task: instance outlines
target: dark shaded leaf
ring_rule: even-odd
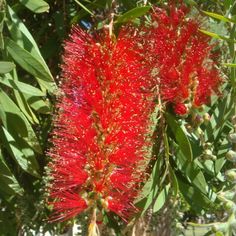
[[[18,137],[22,139],[22,138],[36,151],[40,153],[42,153],[42,151],[37,139],[35,133],[30,124],[20,110],[16,105],[5,92],[1,91],[0,92],[0,117],[4,126],[14,137],[14,138]]]
[[[15,177],[12,174],[10,170],[6,164],[2,156],[2,154],[0,151],[0,185],[1,191],[6,192],[10,194],[17,194],[22,195],[23,191]]]
[[[38,170],[39,168],[34,156],[31,157],[31,159],[25,157],[25,156],[21,151],[19,147],[18,148],[19,143],[14,140],[14,139],[8,131],[3,127],[1,127],[0,130],[0,136],[3,143],[3,144],[20,167],[25,171],[34,176],[39,177]]]

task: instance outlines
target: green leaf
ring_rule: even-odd
[[[214,204],[202,193],[196,188],[195,188],[191,185],[186,183],[179,178],[178,179],[179,188],[184,197],[187,201],[193,210],[194,210],[198,213],[200,213],[203,209],[207,209],[212,208]]]
[[[135,203],[136,206],[142,209],[141,216],[143,215],[153,202],[157,195],[159,187],[161,169],[163,164],[163,158],[158,158],[153,167],[152,172],[149,179],[144,186],[140,195],[136,200]]]
[[[22,169],[32,175],[37,177],[41,177],[40,176],[38,173],[39,166],[38,165],[36,160],[34,156],[33,155],[30,159],[25,156],[22,152],[18,146],[18,143],[4,127],[1,127],[0,130],[0,136],[4,146],[5,146],[11,155]]]
[[[35,133],[30,124],[23,114],[19,109],[17,106],[10,98],[6,93],[0,90],[0,115],[3,125],[14,138],[23,139],[36,151],[40,153],[42,153],[42,151]]]
[[[174,172],[174,171],[170,165],[169,166],[169,172],[172,188],[173,186],[174,195],[175,199],[177,197],[179,189],[177,178]]]
[[[24,96],[24,93],[21,91],[28,91],[35,92],[35,94],[39,94],[37,92],[37,90],[41,92],[41,95],[44,95],[41,91],[35,88],[34,87],[24,83],[21,83],[18,79],[18,77],[15,69],[13,72],[13,77],[9,74],[10,73],[6,74],[2,80],[4,80],[6,86],[7,85],[13,85],[13,90],[16,100],[17,103],[19,107],[29,121],[33,124],[38,124],[39,122],[37,118],[30,107]],[[9,82],[11,83],[6,83],[6,81]],[[31,94],[31,96],[35,96],[33,95]],[[1,78],[0,81],[1,83]],[[13,78],[14,76],[14,80]]]
[[[20,186],[18,182],[14,176],[11,172],[4,160],[1,151],[0,153],[0,186],[3,191],[8,193],[12,195],[13,194],[17,194],[22,195],[23,191],[23,190]]]
[[[122,15],[117,18],[116,23],[122,23],[127,22],[133,20],[138,17],[140,17],[144,15],[149,11],[151,7],[149,6],[146,6],[142,7],[137,7],[133,9],[129,10],[131,11],[126,12]]]
[[[217,19],[221,21],[231,23],[235,23],[235,21],[222,15],[215,13],[206,11],[202,11],[202,12],[211,17],[215,19]]]
[[[184,131],[183,131],[181,127],[172,115],[167,113],[166,116],[166,118],[168,125],[170,128],[172,132],[175,137],[176,141],[180,148],[180,149],[186,158],[190,161],[194,160],[193,159],[192,149],[188,138]]]
[[[170,184],[168,184],[168,186],[167,184],[159,194],[156,200],[155,201],[153,208],[153,213],[155,213],[159,211],[164,205],[167,199],[170,187]]]
[[[230,63],[222,63],[223,66],[232,67],[236,67],[236,64]]]
[[[34,113],[31,108],[24,96],[24,94],[20,92],[15,90],[14,93],[16,100],[17,103],[20,109],[29,121],[33,124],[39,124],[39,121]]]
[[[36,42],[35,41],[33,37],[24,24],[18,17],[14,11],[8,6],[7,7],[7,18],[6,20],[7,26],[14,41],[20,46],[29,52],[43,64],[46,70],[47,70],[49,74],[50,72],[41,54]]]
[[[152,167],[152,172],[148,180],[143,187],[139,197],[136,201],[136,202],[148,196],[151,192],[158,184],[159,178],[159,174],[160,174],[163,162],[163,160],[162,158],[158,158],[154,164],[153,169]]]
[[[232,4],[232,0],[224,0],[224,5],[226,10],[229,9],[230,5]]]
[[[14,40],[20,47],[25,49],[26,51],[30,52],[31,55],[38,60],[50,76],[53,79],[49,82],[38,78],[36,78],[40,86],[52,93],[54,93],[55,89],[56,89],[56,85],[54,81],[50,71],[41,54],[37,45],[37,44],[32,36],[24,24],[18,17],[14,11],[8,6],[7,7],[7,16],[6,20],[7,26],[11,35]]]
[[[4,77],[0,77],[0,83],[1,83],[13,89],[29,95],[34,96],[45,96],[45,95],[41,90],[34,87],[28,84],[15,80],[14,80],[9,74]]]
[[[18,1],[30,10],[36,13],[42,13],[48,11],[49,11],[49,7],[48,3],[42,0],[20,0]]]
[[[189,162],[183,155],[181,151],[179,151],[178,153],[177,151],[176,157],[173,158],[176,163],[177,167],[182,173],[185,177],[188,182],[193,186],[199,190],[203,194],[213,202],[216,198],[216,195],[212,190],[207,183],[203,173],[197,164],[197,160],[193,161],[195,162]]]
[[[74,0],[77,4],[87,12],[93,16],[95,15],[85,6],[79,1],[78,0]]]
[[[199,31],[206,35],[207,35],[213,38],[224,40],[230,42],[236,42],[236,40],[233,40],[228,37],[217,34],[212,32],[201,29],[199,29]]]
[[[4,61],[0,61],[0,74],[5,74],[11,71],[15,68],[15,64],[11,62]]]
[[[34,97],[26,95],[25,96],[25,97],[28,103],[36,112],[44,114],[48,114],[52,111],[51,110],[50,104],[48,100],[44,101],[42,98],[38,97]]]
[[[5,11],[0,11],[0,49],[4,49],[4,46],[3,33],[2,34],[4,24],[5,16]]]
[[[53,79],[50,74],[46,71],[44,67],[34,56],[24,49],[17,44],[15,42],[8,38],[6,38],[5,41],[6,48],[9,53],[12,57],[21,67],[34,76],[40,79],[48,82],[53,81]]]
[[[114,229],[115,233],[116,236],[122,236],[121,233],[121,228],[119,223],[119,219],[118,216],[111,212],[102,211],[103,215],[103,224],[108,226],[109,228]]]

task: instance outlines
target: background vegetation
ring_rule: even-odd
[[[153,4],[167,4],[167,1],[129,0],[47,0],[0,0],[0,48],[1,52],[0,67],[0,235],[4,236],[25,235],[33,235],[32,230],[38,232],[40,228],[44,232],[58,233],[66,230],[73,222],[68,222],[61,224],[48,224],[46,220],[50,211],[45,203],[45,184],[47,180],[45,167],[48,161],[45,153],[49,145],[48,141],[57,90],[63,42],[73,24],[78,24],[85,29],[93,31],[99,29],[110,22],[110,13],[115,12],[114,23],[115,31],[124,23],[128,21],[136,21],[146,13]],[[205,17],[202,32],[209,35],[216,44],[220,54],[221,69],[224,79],[221,98],[213,97],[211,104],[194,115],[190,115],[188,119],[178,119],[170,115],[165,117],[167,128],[162,134],[164,142],[155,144],[163,147],[155,153],[160,157],[154,164],[148,183],[144,186],[142,197],[136,204],[143,209],[140,218],[135,225],[135,231],[131,226],[125,227],[120,220],[111,215],[107,218],[106,225],[114,229],[108,234],[105,227],[103,235],[124,235],[133,230],[138,235],[144,235],[151,231],[155,235],[193,235],[192,230],[198,235],[235,235],[236,223],[235,215],[236,211],[236,171],[235,167],[236,157],[235,149],[236,137],[235,101],[236,91],[236,64],[235,60],[236,26],[236,2],[232,0],[186,0],[186,4],[190,5],[192,11]],[[76,220],[86,226],[86,217],[82,216]],[[139,229],[140,224],[144,230]]]

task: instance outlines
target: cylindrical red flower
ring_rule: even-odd
[[[146,63],[150,70],[150,76],[153,80],[154,85],[157,85],[162,101],[173,105],[173,107],[180,106],[177,104],[188,104],[189,106],[198,107],[204,104],[208,104],[212,93],[218,93],[218,89],[221,79],[215,63],[212,59],[213,55],[211,51],[213,47],[210,43],[210,38],[199,31],[201,24],[200,19],[190,19],[187,15],[189,11],[182,3],[177,7],[171,3],[168,9],[155,8],[151,14],[152,24],[148,26],[143,26],[139,35],[139,42],[145,43],[146,53]],[[180,112],[178,108],[177,113]]]
[[[138,192],[138,188],[141,181],[140,177],[144,168],[142,164],[145,158],[149,144],[148,131],[150,123],[150,116],[153,106],[151,92],[147,92],[150,87],[150,82],[147,78],[149,72],[143,63],[143,52],[136,48],[135,33],[133,27],[124,27],[116,40],[111,40],[106,33],[94,36],[88,34],[77,28],[73,29],[70,39],[65,46],[65,50],[63,70],[63,78],[61,88],[61,94],[58,100],[58,114],[55,120],[52,141],[53,146],[49,152],[52,159],[50,166],[51,172],[53,178],[50,190],[52,202],[55,211],[53,219],[58,220],[66,219],[74,216],[88,208],[96,208],[103,207],[114,212],[126,220],[135,209],[132,203]]]

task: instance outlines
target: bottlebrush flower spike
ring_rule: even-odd
[[[187,112],[184,108],[184,103],[194,107],[198,107],[209,102],[210,97],[213,92],[217,93],[221,79],[217,70],[214,62],[211,58],[213,57],[211,52],[212,48],[209,42],[210,38],[199,31],[200,24],[198,19],[189,19],[187,16],[188,10],[182,3],[179,7],[175,7],[172,2],[167,9],[155,8],[151,14],[152,22],[151,26],[144,25],[142,29],[139,41],[141,42],[145,41],[146,46],[147,59],[146,63],[151,70],[150,74],[154,80],[154,84],[158,85],[162,100],[173,105],[174,111],[178,114],[184,115],[184,110]]]
[[[65,50],[63,70],[63,78],[61,87],[62,93],[57,104],[59,112],[54,122],[55,126],[52,139],[53,146],[49,153],[53,160],[50,164],[51,174],[53,178],[50,189],[50,193],[54,210],[53,220],[64,220],[74,216],[87,209],[92,208],[96,210],[103,208],[114,212],[126,220],[136,210],[132,203],[138,192],[145,160],[149,144],[148,132],[150,124],[150,115],[153,109],[152,94],[147,91],[151,84],[147,78],[149,70],[143,65],[144,57],[144,51],[136,48],[135,33],[132,27],[127,26],[122,29],[116,41],[111,39],[105,34],[92,36],[77,28],[73,29],[70,39],[65,46]]]

